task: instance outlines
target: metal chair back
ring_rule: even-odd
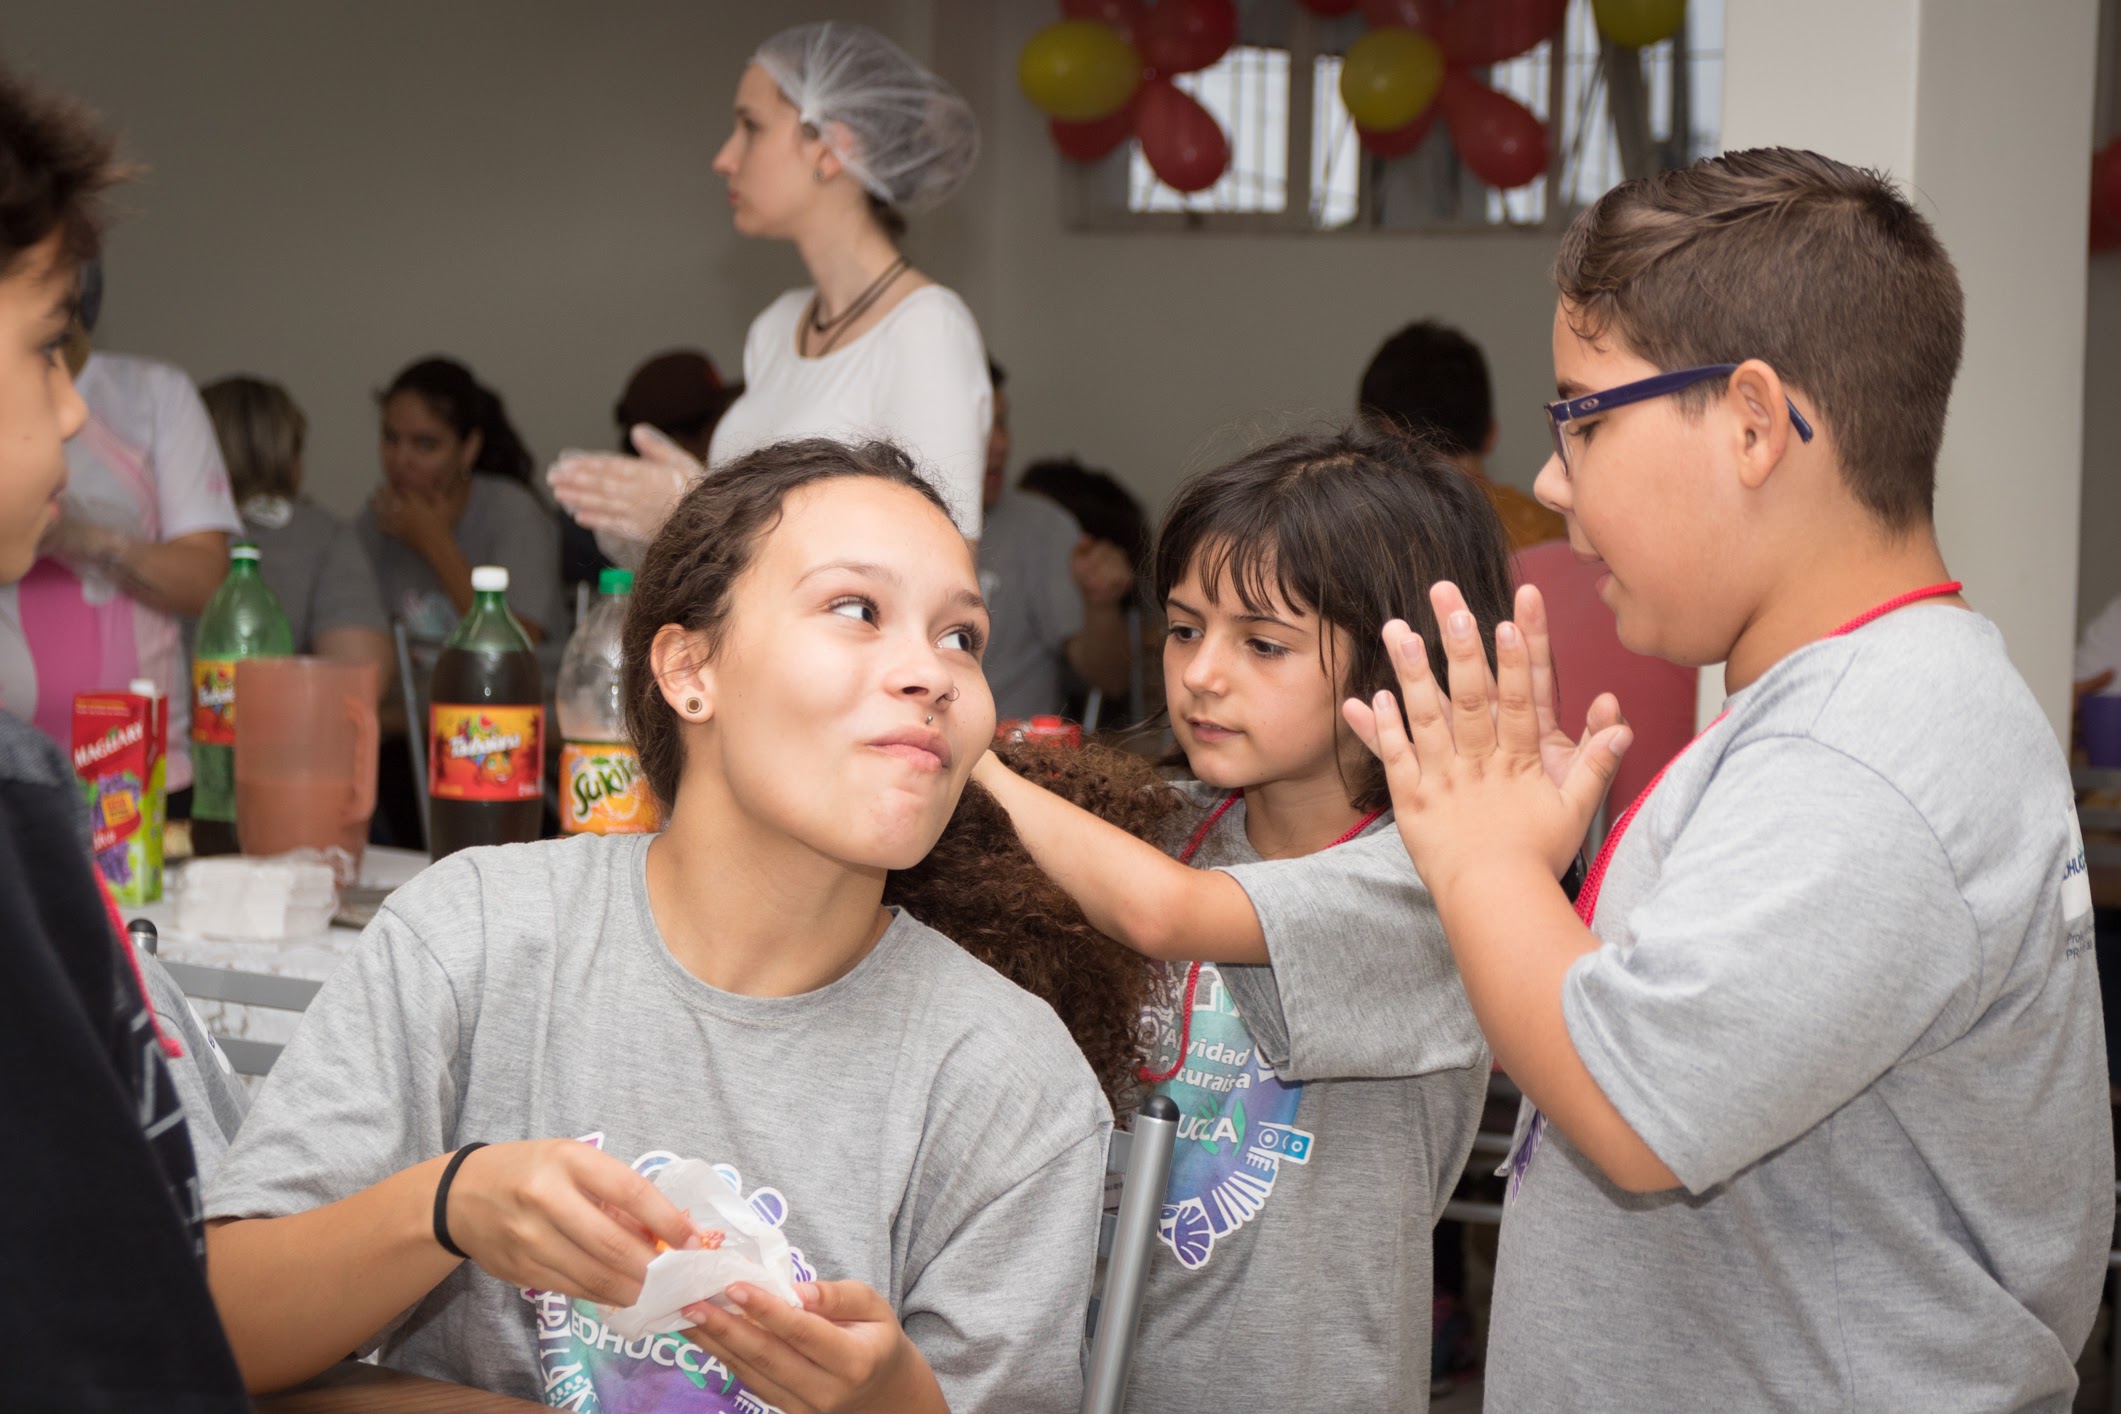
[[[1165,1199],[1179,1117],[1176,1105],[1167,1095],[1152,1095],[1139,1107],[1131,1131],[1115,1130],[1107,1160],[1107,1176],[1123,1176],[1117,1213],[1105,1215],[1100,1232],[1100,1250],[1106,1261],[1102,1297],[1092,1302],[1089,1320],[1091,1337],[1082,1414],[1121,1414],[1139,1327],[1146,1282]]]

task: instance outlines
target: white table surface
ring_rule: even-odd
[[[323,981],[353,949],[361,933],[357,929],[336,925],[316,934],[267,940],[218,938],[181,931],[176,925],[175,881],[184,866],[179,864],[165,881],[164,898],[156,903],[120,908],[122,918],[148,918],[158,929],[158,955],[166,961]],[[193,1003],[207,1028],[218,1035],[283,1044],[292,1037],[300,1013],[196,998]],[[423,852],[371,846],[364,853],[358,883],[371,888],[395,888],[425,868],[429,861]]]

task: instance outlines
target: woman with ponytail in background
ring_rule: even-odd
[[[472,602],[470,568],[483,563],[509,569],[508,603],[533,643],[558,643],[564,634],[557,533],[552,517],[528,487],[532,461],[498,397],[455,360],[431,356],[400,371],[380,397],[383,483],[359,517],[357,528],[376,572],[387,610],[418,641],[441,642]]]

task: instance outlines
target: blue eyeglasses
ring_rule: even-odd
[[[1620,407],[1676,393],[1699,383],[1733,374],[1740,365],[1727,362],[1664,373],[1595,393],[1544,404],[1557,453],[1567,473],[1574,474],[1566,425]],[[1814,429],[1786,396],[1790,420],[1801,441],[1810,443]]]

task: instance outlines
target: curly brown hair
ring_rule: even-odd
[[[1074,901],[1034,863],[1001,804],[976,783],[969,783],[938,844],[917,867],[888,875],[883,901],[903,909],[1053,1008],[1078,1044],[1115,1108],[1125,1108],[1139,1092],[1137,1073],[1147,1054],[1142,1017],[1162,977],[1160,966],[1092,928]],[[995,751],[1012,769],[1139,838],[1156,842],[1186,802],[1143,758],[1114,750],[997,743]]]

